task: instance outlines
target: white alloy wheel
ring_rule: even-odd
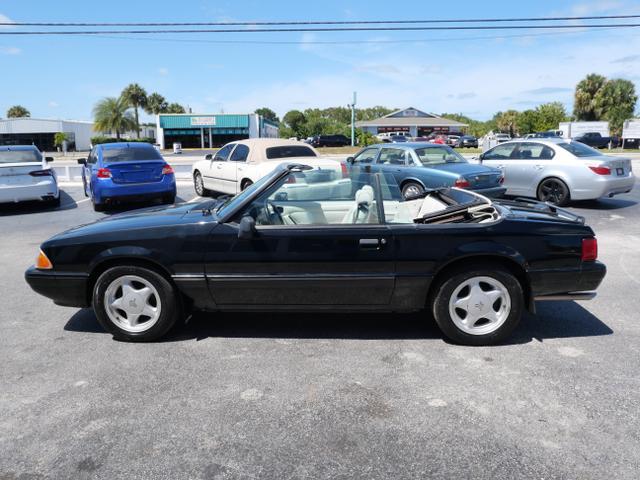
[[[148,280],[136,275],[124,275],[116,278],[109,284],[104,294],[104,310],[111,321],[118,327],[127,332],[134,333],[143,332],[154,326],[160,317],[162,309],[161,300],[157,290]]]

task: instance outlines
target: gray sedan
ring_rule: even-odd
[[[548,138],[540,139],[515,140],[498,145],[480,155],[479,160],[481,164],[497,168],[504,172],[504,184],[507,189],[506,195],[531,197],[561,206],[567,204],[572,200],[586,200],[607,197],[630,192],[634,186],[635,180],[630,159],[604,155],[598,151],[581,143],[569,140]]]

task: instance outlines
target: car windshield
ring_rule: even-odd
[[[578,142],[573,142],[571,143],[560,143],[557,145],[566,150],[572,154],[577,157],[586,157],[601,156],[600,152],[588,146]]]
[[[266,155],[267,159],[274,159],[296,157],[317,157],[316,153],[310,148],[305,146],[299,145],[289,145],[285,146],[271,147],[266,149]]]
[[[103,158],[106,163],[154,160],[163,160],[160,154],[154,147],[144,148],[116,147],[118,148],[107,148],[103,149]]]
[[[21,163],[42,162],[42,157],[39,151],[34,149],[32,150],[6,150],[0,151],[0,164]]]
[[[430,165],[448,163],[468,163],[464,158],[449,147],[441,146],[443,147],[432,147],[418,148],[414,150],[419,159],[423,165]]]

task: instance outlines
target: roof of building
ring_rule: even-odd
[[[399,126],[452,126],[464,127],[469,125],[457,121],[445,118],[410,107],[404,109],[398,110],[380,118],[372,120],[355,122],[357,127],[372,126],[392,127]]]
[[[25,122],[23,121],[42,122],[61,122],[70,123],[89,124],[93,124],[93,121],[73,120],[60,119],[46,118],[22,117],[14,117],[10,118],[6,118],[0,119],[0,122],[13,122],[18,121]]]

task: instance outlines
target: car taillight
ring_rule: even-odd
[[[38,170],[29,172],[29,175],[32,176],[36,177],[51,176],[53,175],[52,171],[50,169],[47,169],[43,170]]]
[[[174,170],[173,169],[170,165],[166,164],[165,164],[162,169],[162,175],[165,175],[174,174]]]
[[[463,178],[460,178],[455,181],[454,186],[458,188],[466,188],[470,187],[470,185],[469,181]]]
[[[595,173],[599,175],[609,175],[611,174],[611,170],[609,167],[603,166],[589,166],[590,169]]]
[[[348,170],[346,164],[342,163],[341,162],[341,166],[342,178],[348,178]]]
[[[99,168],[97,172],[97,178],[111,178],[111,171],[107,168]]]
[[[51,262],[46,255],[42,250],[40,250],[35,265],[37,269],[41,269],[46,270],[54,268]]]
[[[582,242],[581,261],[596,261],[598,252],[597,242],[597,238],[582,238]]]

